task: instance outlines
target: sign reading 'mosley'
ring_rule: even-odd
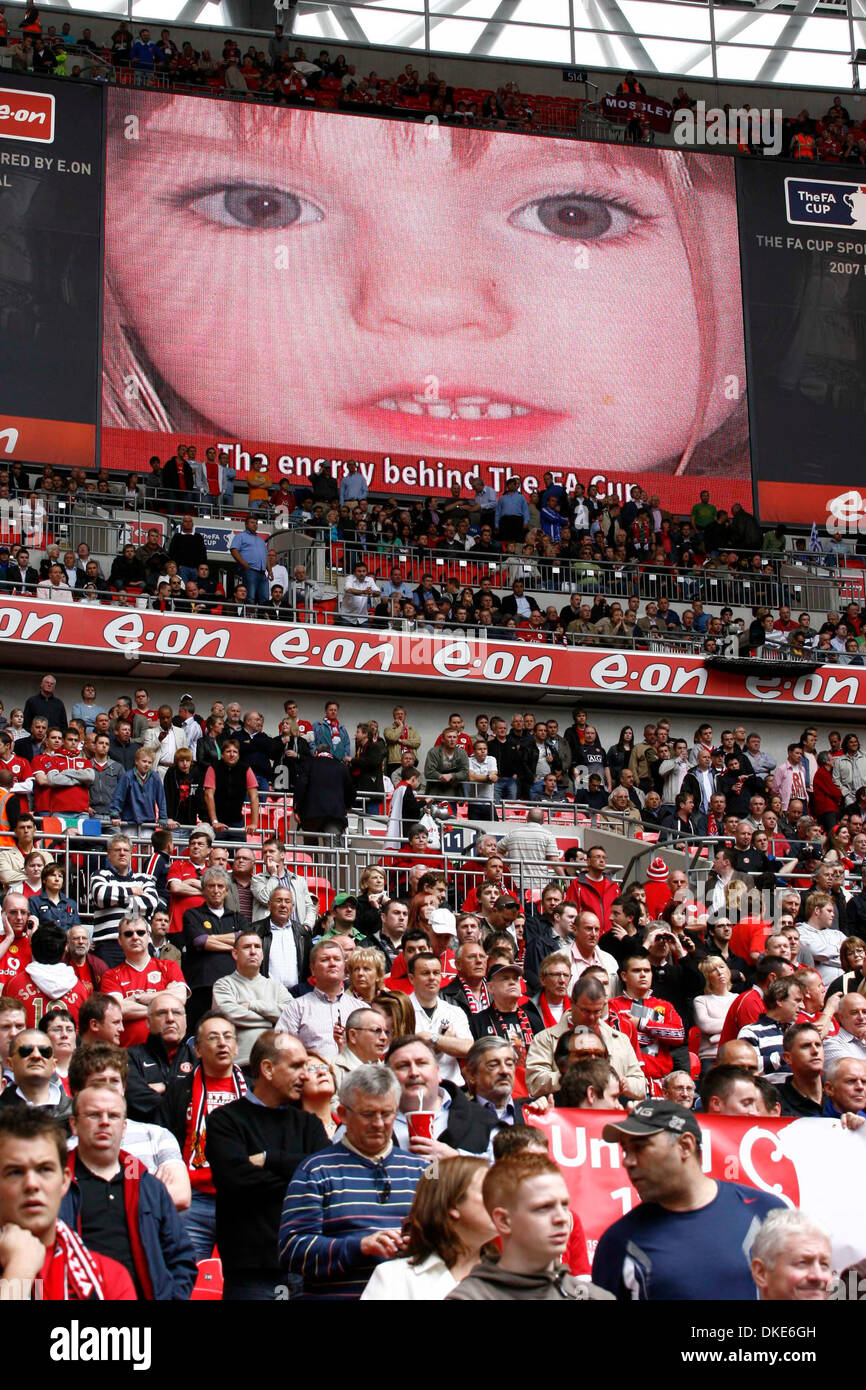
[[[0,643],[65,647],[80,652],[116,653],[132,660],[161,657],[208,663],[227,661],[236,667],[350,672],[360,677],[388,674],[418,681],[435,677],[456,681],[512,684],[566,693],[581,690],[644,697],[677,695],[704,701],[725,700],[847,708],[866,707],[866,668],[822,668],[800,676],[745,675],[706,667],[700,658],[650,652],[605,652],[531,642],[477,640],[452,633],[444,636],[194,616],[71,604],[59,605],[25,599],[0,600]]]

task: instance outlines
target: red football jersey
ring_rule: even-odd
[[[149,991],[161,991],[170,983],[179,982],[185,986],[180,966],[175,961],[150,959],[143,970],[136,970],[127,962],[106,971],[100,982],[101,993],[119,995],[121,999],[134,998]],[[149,1030],[146,1018],[126,1021],[120,1045],[127,1048],[144,1043],[147,1039]]]
[[[42,786],[34,781],[33,795],[33,809],[36,814],[42,813],[47,814],[50,809],[50,798],[51,788],[47,786]],[[57,765],[54,761],[55,755],[43,753],[34,758],[31,765],[34,774],[39,771],[48,771]]]
[[[668,1002],[648,994],[641,1002],[649,1012],[644,1018],[634,1019],[630,1011],[635,1001],[625,995],[619,995],[610,1000],[608,1012],[617,1014],[621,1022],[625,1016],[636,1024],[639,1044],[638,1056],[643,1070],[649,1080],[666,1075],[672,1070],[671,1048],[682,1045],[685,1040],[684,1028],[678,1013]]]
[[[27,973],[22,971],[17,978],[6,985],[3,992],[5,997],[18,999],[24,1005],[27,1028],[38,1028],[46,1015],[54,1009],[67,1009],[77,1025],[79,1011],[86,998],[93,992],[91,985],[78,979],[75,986],[66,994],[58,998],[52,998],[40,991]]]
[[[0,960],[0,993],[6,993],[8,983],[15,979],[24,967],[32,961],[32,955],[29,938],[24,935],[14,941]]]
[[[201,906],[205,901],[202,894],[178,895],[172,891],[172,880],[182,881],[199,877],[205,871],[206,865],[196,866],[188,859],[179,859],[172,864],[168,872],[167,880],[170,896],[170,935],[183,931],[183,914],[189,908]]]
[[[30,762],[25,758],[13,755],[9,760],[0,760],[0,767],[4,768],[12,772],[16,782],[25,781],[32,776],[32,771]]]
[[[37,807],[51,814],[85,815],[89,810],[89,786],[76,785],[69,787],[60,787],[38,788],[39,792],[48,792],[47,804]],[[81,754],[70,755],[62,751],[53,753],[42,755],[35,761],[35,765],[41,765],[41,770],[47,773],[51,771],[78,771],[92,768],[92,762]]]

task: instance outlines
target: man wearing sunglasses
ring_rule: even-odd
[[[71,1113],[71,1101],[54,1075],[55,1067],[54,1049],[50,1039],[45,1033],[35,1029],[26,1029],[14,1038],[10,1049],[9,1062],[14,1082],[7,1086],[0,1098],[0,1106],[25,1105],[38,1108],[52,1118],[65,1121]]]
[[[185,1003],[189,993],[179,965],[168,959],[156,959],[149,955],[150,931],[147,922],[138,916],[122,919],[118,933],[118,940],[124,955],[123,963],[105,972],[100,983],[102,992],[115,998],[121,1005],[125,1024],[120,1046],[127,1048],[145,1043],[148,1036],[148,1008],[155,995],[166,991]]]

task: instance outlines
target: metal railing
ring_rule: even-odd
[[[544,557],[476,556],[473,550],[445,555],[416,547],[379,551],[348,539],[330,543],[330,566],[335,575],[349,572],[355,562],[361,558],[372,575],[386,577],[393,566],[401,566],[407,583],[418,584],[424,574],[432,574],[436,584],[450,578],[471,587],[488,577],[497,587],[509,587],[517,580],[522,580],[527,588],[559,595],[575,593],[625,601],[634,596],[648,602],[666,598],[669,602],[687,605],[696,599],[718,606],[767,607],[791,606],[826,611],[839,601],[839,573],[835,556],[797,560],[789,556],[761,556],[773,568],[774,574],[725,574],[709,568],[681,572],[674,566],[661,567],[636,559],[621,563]],[[738,552],[749,558],[753,552]]]

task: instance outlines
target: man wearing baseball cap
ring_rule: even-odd
[[[473,1035],[476,1039],[486,1036],[497,1036],[511,1042],[521,1065],[525,1062],[526,1053],[534,1035],[544,1029],[544,1022],[536,1006],[524,997],[524,968],[517,962],[495,964],[488,969],[487,984],[491,1002],[490,1007],[475,1014],[470,1021]]]
[[[745,1185],[712,1179],[701,1170],[701,1131],[695,1114],[672,1101],[651,1099],[639,1102],[628,1115],[610,1122],[602,1131],[604,1141],[621,1145],[623,1166],[641,1202],[602,1234],[593,1263],[592,1279],[621,1301],[716,1300],[749,1300],[755,1298],[749,1263],[752,1242],[767,1213],[785,1205],[779,1198]]]

